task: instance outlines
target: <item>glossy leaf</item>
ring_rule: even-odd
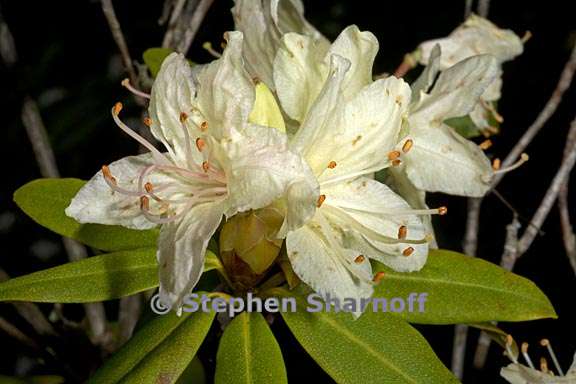
[[[410,273],[398,273],[379,264],[375,269],[385,271],[384,277],[375,289],[374,297],[391,298],[397,297],[404,298],[407,310],[397,313],[406,320],[413,323],[436,324],[471,323],[491,321],[522,321],[546,318],[557,318],[556,314],[549,300],[539,288],[531,281],[484,260],[445,250],[431,250],[426,264],[421,271]],[[411,293],[427,293],[422,313],[417,302],[413,305],[413,312],[409,311],[408,298]]]
[[[70,178],[68,179],[39,179],[28,183],[17,190],[14,194],[14,201],[26,214],[39,224],[63,236],[69,237],[89,246],[106,251],[115,251],[156,246],[158,230],[137,230],[129,229],[119,226],[113,226],[94,224],[80,224],[73,219],[65,215],[64,209],[69,205],[71,200],[85,183],[85,181]]]
[[[154,77],[156,77],[160,69],[161,65],[165,58],[173,52],[170,48],[150,48],[143,52],[143,58],[144,62],[150,71],[151,75]]]
[[[147,290],[158,286],[158,278],[156,254],[156,248],[145,248],[136,250],[116,252],[92,257],[19,277],[13,278],[0,284],[0,301],[22,301],[43,302],[76,303],[100,301],[118,298]],[[204,272],[216,268],[213,259],[217,259],[215,255],[208,250]]]
[[[212,311],[207,313],[202,312],[184,313],[180,318],[173,312],[158,317],[148,323],[141,329],[95,373],[88,383],[115,383],[119,382],[140,384],[151,383],[175,383],[189,365],[207,334],[216,313]]]
[[[287,383],[287,376],[282,354],[280,348],[263,316],[258,313],[244,312],[234,318],[226,328],[220,342],[217,355],[215,380],[215,384],[264,384],[273,383],[278,384]]]
[[[457,383],[458,381],[440,361],[426,341],[416,330],[403,320],[392,314],[369,312],[365,313],[356,321],[350,313],[319,312],[311,313],[306,311],[306,298],[298,296],[299,305],[296,312],[282,312],[283,317],[294,336],[316,362],[339,384],[402,383]],[[275,289],[274,293],[284,297],[292,297],[294,293],[283,289]]]

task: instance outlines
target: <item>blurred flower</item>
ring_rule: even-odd
[[[158,259],[160,267],[160,295],[164,303],[179,310],[183,298],[197,283],[202,272],[205,252],[208,242],[220,224],[223,215],[230,217],[237,213],[266,206],[288,192],[285,229],[294,229],[315,213],[314,204],[318,196],[316,180],[303,159],[288,149],[286,135],[279,130],[247,122],[254,105],[254,84],[242,66],[242,51],[243,38],[241,32],[230,32],[228,36],[228,44],[221,59],[193,71],[182,55],[173,54],[166,58],[153,86],[150,103],[148,124],[153,134],[166,148],[167,153],[162,153],[123,123],[118,116],[122,106],[118,103],[113,109],[113,117],[119,127],[151,151],[144,155],[127,157],[102,168],[80,191],[66,210],[68,215],[83,223],[116,224],[143,230],[161,224],[158,248]]]
[[[439,70],[446,70],[461,61],[476,55],[487,54],[494,56],[498,64],[496,76],[483,93],[481,98],[470,113],[471,119],[478,128],[486,133],[495,131],[491,120],[501,120],[500,116],[496,111],[495,103],[501,98],[502,74],[501,65],[505,62],[511,60],[523,52],[523,42],[513,31],[501,29],[489,21],[476,15],[471,15],[466,21],[452,32],[448,37],[426,41],[420,44],[418,57],[421,64],[430,65],[433,49],[438,43],[442,50],[442,57],[439,64]]]

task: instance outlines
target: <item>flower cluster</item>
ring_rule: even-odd
[[[286,255],[297,277],[321,295],[343,298],[368,298],[383,275],[372,272],[372,259],[400,272],[417,271],[423,267],[434,238],[430,215],[447,213],[445,207],[430,209],[425,204],[425,192],[440,192],[464,196],[483,196],[488,190],[495,171],[481,148],[445,123],[449,119],[468,115],[481,126],[487,122],[484,113],[500,90],[501,63],[519,54],[523,46],[512,32],[502,32],[476,15],[448,38],[422,44],[421,60],[426,66],[419,78],[410,85],[402,79],[391,76],[374,80],[372,67],[379,48],[376,36],[350,25],[332,43],[304,19],[302,4],[297,0],[237,0],[232,11],[237,31],[226,33],[227,44],[221,57],[209,64],[192,67],[181,54],[171,53],[164,61],[152,87],[147,125],[165,150],[158,149],[120,121],[121,104],[116,104],[111,113],[118,126],[150,151],[144,155],[126,157],[104,167],[80,191],[65,212],[82,223],[99,223],[145,229],[160,226],[158,249],[160,292],[163,302],[177,309],[201,277],[207,245],[225,218],[274,205],[284,220],[273,236],[285,240]]]

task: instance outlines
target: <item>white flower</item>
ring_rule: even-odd
[[[305,158],[319,180],[321,192],[315,216],[303,227],[288,233],[286,240],[287,253],[295,273],[318,293],[340,298],[369,298],[373,291],[373,277],[369,259],[377,260],[399,271],[418,271],[425,263],[428,251],[427,235],[419,215],[442,213],[444,209],[419,211],[412,210],[408,204],[386,186],[372,179],[371,174],[392,164],[393,160],[382,154],[399,150],[405,143],[398,143],[403,118],[407,112],[410,96],[410,88],[404,81],[393,77],[373,82],[371,77],[372,63],[378,48],[377,40],[370,32],[362,32],[353,25],[344,31],[320,60],[312,38],[294,33],[287,34],[275,60],[274,77],[281,105],[291,117],[302,123],[291,142],[291,147]]]
[[[117,104],[112,112],[117,125],[151,151],[147,154],[123,158],[103,168],[81,189],[65,212],[82,223],[118,224],[131,228],[143,229],[161,225],[158,247],[158,255],[161,299],[178,310],[184,296],[191,291],[201,276],[207,243],[218,227],[224,214],[229,217],[238,212],[264,207],[283,195],[288,194],[288,212],[285,222],[285,230],[296,228],[314,214],[318,190],[317,182],[303,159],[289,150],[285,134],[276,129],[249,123],[249,116],[254,104],[254,85],[243,67],[241,54],[242,36],[240,32],[228,33],[228,46],[220,59],[193,72],[183,55],[171,54],[164,62],[152,89],[149,111],[149,124],[153,135],[166,147],[167,153],[162,153],[125,125],[118,116],[122,105]]]
[[[232,10],[236,30],[244,32],[245,40],[244,55],[247,63],[247,67],[252,75],[260,79],[273,89],[273,64],[277,51],[280,46],[283,35],[290,32],[294,32],[308,36],[313,40],[320,50],[325,52],[330,45],[329,41],[318,32],[304,17],[304,8],[301,0],[235,0],[235,5]]]
[[[420,53],[419,58],[421,64],[430,65],[432,51],[438,43],[441,47],[443,55],[440,61],[440,70],[444,70],[463,60],[476,55],[487,54],[493,55],[496,59],[498,64],[498,73],[495,79],[484,92],[480,101],[469,114],[471,118],[478,128],[482,130],[491,129],[489,116],[493,115],[497,119],[501,118],[496,112],[493,103],[501,98],[502,74],[501,65],[505,62],[511,60],[523,52],[523,42],[513,31],[501,29],[489,21],[476,15],[471,15],[466,21],[452,32],[448,37],[426,41],[419,46]]]
[[[406,155],[399,158],[402,162],[399,168],[418,189],[430,192],[441,192],[457,195],[481,197],[486,193],[489,187],[493,172],[490,162],[478,145],[462,137],[452,128],[445,124],[445,120],[466,115],[472,110],[487,87],[492,83],[498,72],[496,60],[492,55],[477,55],[464,60],[438,74],[440,63],[440,47],[434,51],[429,65],[412,87],[413,95],[406,124],[408,136],[412,141],[412,150]]]

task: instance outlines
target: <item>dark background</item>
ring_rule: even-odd
[[[66,258],[59,238],[33,223],[12,202],[12,193],[16,188],[40,176],[20,118],[22,98],[28,94],[38,101],[63,176],[88,179],[102,165],[137,150],[136,144],[115,127],[109,114],[110,107],[119,99],[127,105],[125,116],[132,116],[138,125],[139,109],[120,85],[120,80],[126,77],[98,1],[41,1],[0,1],[3,15],[11,29],[19,55],[19,63],[13,68],[0,67],[0,136],[1,183],[0,194],[0,265],[13,277],[64,263]],[[492,0],[489,18],[500,26],[513,29],[521,37],[527,29],[533,33],[523,55],[505,65],[503,97],[499,109],[505,118],[501,135],[492,139],[495,145],[488,152],[502,159],[522,133],[532,122],[550,96],[576,37],[576,25],[571,1],[514,1]],[[356,24],[363,30],[370,30],[379,38],[381,48],[375,66],[375,73],[390,72],[400,63],[404,54],[414,49],[420,41],[446,35],[463,20],[464,0],[379,2],[315,0],[305,2],[308,19],[331,39],[348,24]],[[519,341],[527,341],[533,346],[532,358],[537,361],[541,353],[537,343],[542,337],[550,338],[565,371],[571,363],[576,345],[574,303],[575,275],[568,262],[562,244],[558,214],[555,208],[543,227],[544,233],[518,263],[514,271],[535,282],[550,297],[560,319],[500,325]],[[566,95],[558,111],[528,149],[531,161],[506,177],[497,189],[528,219],[537,207],[559,165],[569,124],[575,113],[576,91],[574,86]],[[114,2],[133,58],[140,61],[143,50],[161,44],[164,28],[157,24],[163,2],[126,0]],[[494,196],[488,196],[483,207],[479,249],[479,257],[499,263],[506,225],[511,221],[512,213]],[[436,222],[441,247],[461,251],[467,200],[441,195],[430,196],[431,205],[447,205],[450,213]],[[318,376],[317,382],[331,382],[299,346],[281,322],[273,326],[283,350],[291,382]],[[217,45],[224,30],[232,29],[229,0],[215,0],[188,56],[198,63],[211,59],[200,47],[205,40]],[[36,364],[18,357],[29,352],[22,345],[0,332],[0,349],[8,354],[0,362],[0,375],[61,373],[55,366]],[[492,346],[485,371],[474,370],[471,363],[478,332],[472,331],[470,335],[465,377],[465,383],[499,383],[498,369],[508,363],[499,347]],[[446,365],[450,366],[453,326],[419,327]],[[208,340],[200,355],[208,371],[213,370],[214,345]],[[0,304],[1,315],[27,330],[9,304]]]

